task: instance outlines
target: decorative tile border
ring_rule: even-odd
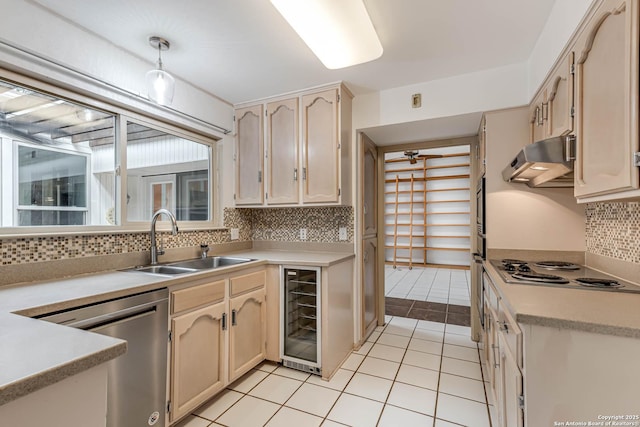
[[[586,206],[586,248],[589,253],[609,257],[628,262],[640,263],[640,202],[617,202],[615,203],[591,203]]]
[[[322,207],[317,208],[236,209],[232,208],[224,208],[224,225],[228,228],[237,228],[241,231],[239,241],[261,240],[274,241],[299,241],[299,228],[307,228],[307,242],[339,242],[338,227],[345,226],[348,232],[348,242],[353,242],[353,209],[349,207]],[[55,236],[0,239],[0,259],[2,265],[10,265],[115,254],[131,253],[148,251],[150,245],[149,232],[135,232],[66,236]],[[167,232],[158,233],[158,238],[162,239],[164,247],[168,249],[197,246],[201,243],[216,244],[231,242],[229,230],[180,231],[175,237]]]

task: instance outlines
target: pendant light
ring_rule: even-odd
[[[365,6],[362,0],[270,0],[273,5],[313,52],[328,69],[337,69],[347,67],[377,59],[382,55],[383,49]]]
[[[161,51],[169,50],[170,46],[170,42],[163,38],[156,36],[149,37],[149,43],[153,48],[158,50],[158,65],[157,69],[146,72],[146,81],[148,96],[149,99],[161,105],[170,105],[173,99],[175,86],[175,80],[170,74],[163,70],[161,55]]]

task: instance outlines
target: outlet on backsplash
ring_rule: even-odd
[[[347,235],[347,231],[346,227],[339,227],[339,240],[342,241],[346,241],[348,237]]]
[[[307,229],[305,228],[301,228],[299,234],[300,240],[306,241],[307,239]]]
[[[231,228],[230,231],[230,239],[233,240],[239,240],[239,229],[237,228]]]

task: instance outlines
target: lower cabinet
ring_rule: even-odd
[[[171,407],[171,420],[177,419],[187,414],[197,405],[224,388],[225,384],[224,369],[224,359],[226,346],[225,341],[226,303],[222,301],[176,317],[171,320],[172,344]]]
[[[244,295],[230,299],[231,319],[231,325],[229,329],[229,383],[241,376],[265,359],[266,315],[265,292],[264,287]]]
[[[260,363],[265,357],[266,325],[265,287],[266,277],[265,269],[241,275],[216,277],[210,280],[200,280],[196,283],[185,285],[171,292],[171,351],[169,421],[174,423],[188,414],[199,405],[208,400],[230,383]]]
[[[485,273],[484,277],[485,295],[485,325],[484,336],[485,350],[482,355],[487,367],[486,373],[489,384],[487,392],[491,394],[490,399],[494,404],[496,410],[494,414],[498,418],[492,420],[492,425],[499,427],[524,427],[523,377],[521,369],[522,351],[522,332],[504,305],[489,277]]]

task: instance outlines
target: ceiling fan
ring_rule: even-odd
[[[419,154],[419,150],[406,150],[408,151],[404,151],[404,155],[408,157],[410,164],[414,164],[416,163],[418,159],[422,159],[439,158],[443,156],[441,155],[435,155]]]

